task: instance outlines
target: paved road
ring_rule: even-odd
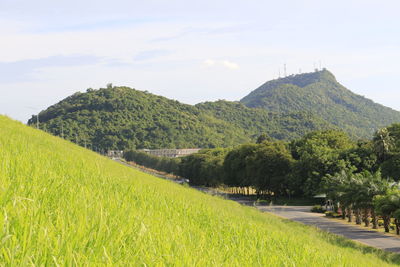
[[[382,249],[391,252],[400,253],[400,238],[398,238],[378,232],[350,225],[330,219],[326,218],[322,214],[310,213],[310,207],[306,206],[257,206],[258,209],[265,212],[269,212],[288,219],[302,223],[307,225],[311,225],[331,233],[337,234],[362,243],[366,245]],[[242,203],[246,205],[250,203]]]

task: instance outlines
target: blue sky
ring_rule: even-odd
[[[283,64],[287,64],[288,73],[308,72],[321,62],[323,66],[332,71],[340,82],[353,91],[400,111],[398,86],[400,82],[400,18],[397,13],[400,8],[400,1],[310,1],[260,1],[256,0],[240,1],[173,1],[100,0],[94,1],[0,0],[0,113],[25,122],[30,116],[73,93],[91,88],[105,87],[107,83],[129,86],[192,104],[204,101],[221,99],[238,100],[266,81],[278,77],[279,68],[283,73]]]

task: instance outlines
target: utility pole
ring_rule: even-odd
[[[39,112],[37,115],[37,129],[39,129]]]
[[[63,126],[63,122],[61,125],[61,135],[64,140],[64,135]]]

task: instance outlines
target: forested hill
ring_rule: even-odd
[[[250,108],[245,106],[241,103],[222,100],[212,102],[206,102],[195,105],[203,111],[208,112],[210,115],[234,125],[235,127],[243,129],[248,136],[258,135],[262,133],[268,133],[268,135],[276,139],[287,140],[298,138],[312,131],[323,129],[334,129],[335,127],[319,117],[309,112],[296,112],[284,113],[270,112],[264,109],[258,108]]]
[[[262,109],[251,109],[239,103],[223,101],[199,104],[195,106],[185,104],[156,95],[126,87],[110,87],[97,90],[88,89],[86,93],[76,93],[43,111],[39,114],[40,122],[40,128],[51,133],[96,150],[139,148],[179,148],[200,147],[204,148],[217,147],[225,147],[253,141],[262,133],[266,133],[278,139],[290,139],[299,137],[308,132],[319,129],[334,128],[308,113],[294,113],[282,115],[275,112],[268,112]],[[33,116],[27,124],[36,124],[36,116]]]
[[[239,101],[250,108],[262,108],[272,112],[284,113],[301,112],[308,112],[319,115],[328,122],[348,132],[351,136],[363,138],[372,136],[373,132],[379,128],[395,122],[400,122],[400,112],[376,103],[371,100],[352,92],[337,82],[333,74],[327,70],[317,71],[316,72],[289,76],[267,82]]]

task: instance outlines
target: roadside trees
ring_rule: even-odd
[[[253,184],[259,194],[272,196],[286,195],[288,186],[287,179],[291,171],[293,163],[293,160],[290,153],[283,142],[263,142],[262,144],[258,145],[253,154],[246,157],[246,164],[247,176],[251,178],[251,184]]]
[[[302,188],[305,195],[312,196],[318,193],[321,187],[321,182],[323,177],[328,174],[334,175],[342,170],[346,169],[348,165],[344,159],[340,159],[340,154],[344,151],[353,148],[354,144],[344,132],[332,130],[325,131],[322,131],[309,133],[301,139],[291,143],[290,146],[293,157],[297,161],[294,167],[294,171],[298,179],[302,181]]]

